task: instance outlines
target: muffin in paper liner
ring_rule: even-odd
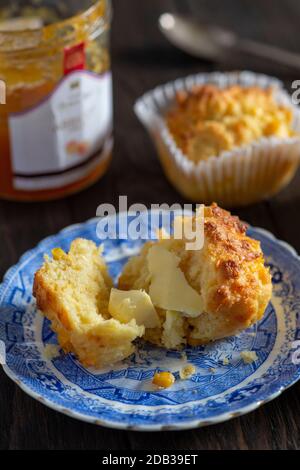
[[[142,96],[135,104],[135,112],[150,134],[157,148],[163,167],[168,178],[182,195],[191,200],[208,204],[215,201],[224,206],[238,206],[250,204],[267,198],[277,193],[288,184],[296,173],[300,161],[300,110],[292,103],[292,99],[284,89],[282,82],[275,78],[247,71],[241,72],[197,74],[160,86]],[[246,87],[255,86],[262,88],[273,87],[276,101],[290,108],[293,113],[293,128],[299,135],[290,138],[264,137],[248,145],[223,152],[206,160],[195,163],[185,156],[170,133],[165,120],[166,113],[174,104],[177,92],[181,90],[189,92],[194,85],[214,84],[222,88],[232,85],[238,85]]]

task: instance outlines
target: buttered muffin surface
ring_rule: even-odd
[[[214,85],[195,86],[191,93],[183,91],[178,92],[175,106],[169,111],[166,117],[167,126],[177,145],[188,158],[196,163],[212,156],[219,156],[221,152],[231,150],[236,147],[247,145],[264,137],[270,137],[289,138],[295,134],[292,128],[293,114],[291,109],[277,103],[274,94],[274,90],[270,88],[266,89],[255,87],[242,87],[237,85],[225,88],[220,88]]]

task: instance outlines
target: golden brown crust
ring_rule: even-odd
[[[196,162],[207,159],[212,156],[218,156],[222,152],[238,146],[246,145],[263,137],[275,136],[284,138],[293,135],[292,126],[292,111],[288,108],[276,103],[272,89],[263,89],[256,87],[241,87],[236,85],[224,89],[210,84],[194,87],[190,93],[184,92],[178,92],[175,106],[166,116],[167,125],[177,144],[188,158]]]

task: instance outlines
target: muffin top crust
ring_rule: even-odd
[[[292,128],[293,114],[292,109],[277,103],[272,88],[263,89],[258,87],[243,87],[236,85],[225,88],[220,88],[214,85],[195,86],[190,92],[182,91],[177,92],[175,105],[166,115],[167,126],[177,145],[189,159],[196,163],[214,156],[219,156],[221,152],[226,151],[249,144],[262,138],[275,136],[281,138],[289,138],[295,134]]]

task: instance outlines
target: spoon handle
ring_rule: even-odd
[[[256,56],[277,62],[287,66],[295,68],[300,70],[300,54],[295,53],[282,49],[278,47],[264,44],[253,40],[243,39],[239,39],[237,45],[238,51],[249,53]]]

